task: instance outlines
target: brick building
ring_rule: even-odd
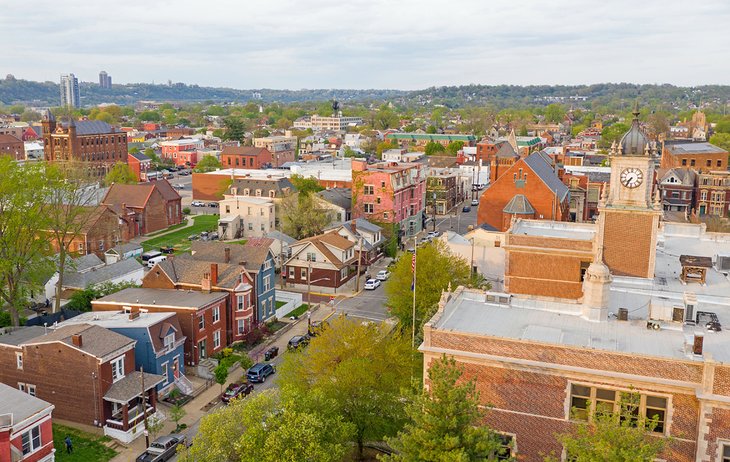
[[[272,153],[267,149],[263,147],[231,146],[224,146],[220,156],[221,163],[224,168],[238,168],[259,169],[268,168],[273,165]]]
[[[474,135],[458,134],[438,134],[416,133],[394,133],[387,133],[384,138],[387,141],[395,140],[397,142],[402,146],[407,146],[413,143],[417,146],[424,146],[430,142],[438,143],[445,147],[449,145],[450,143],[459,141],[464,143],[464,146],[474,146],[476,142],[476,138]]]
[[[150,158],[141,152],[135,153],[129,153],[127,162],[130,167],[135,174],[136,178],[138,182],[145,181],[146,177],[146,172],[152,169],[152,162]]]
[[[296,136],[291,136],[289,131],[286,136],[272,136],[252,139],[254,148],[264,148],[271,153],[271,165],[276,168],[281,167],[284,163],[297,161],[297,146],[298,140]]]
[[[457,175],[446,172],[442,172],[441,174],[429,176],[426,181],[426,214],[446,215],[456,206],[460,199],[460,185],[458,181]]]
[[[570,207],[570,221],[581,222],[587,222],[594,221],[598,214],[599,199],[602,191],[608,182],[610,174],[604,174],[600,172],[572,173],[565,172],[562,176],[562,180],[565,185],[569,187]]]
[[[53,405],[17,388],[0,383],[0,460],[16,462],[51,462],[55,461],[52,428],[52,417]]]
[[[476,144],[477,149],[476,160],[481,162],[489,168],[489,173],[490,183],[493,183],[516,162],[520,157],[511,144],[505,141],[495,142],[489,139],[485,139]]]
[[[570,204],[569,189],[559,179],[551,159],[543,152],[536,152],[524,158],[519,159],[493,182],[481,196],[477,217],[477,224],[487,224],[501,231],[507,230],[514,218],[529,218],[564,221],[570,218]]]
[[[128,154],[127,134],[105,122],[94,120],[87,120],[75,121],[71,119],[65,122],[57,123],[51,112],[46,112],[43,117],[42,125],[45,160],[52,162],[77,161],[85,163],[96,175],[104,176],[114,164],[119,162],[126,163]]]
[[[12,135],[6,134],[0,134],[0,156],[9,156],[16,160],[21,160],[25,159],[25,150],[23,141]]]
[[[287,177],[270,174],[256,176],[243,173],[236,173],[236,170],[228,170],[205,173],[193,173],[192,182],[193,198],[199,200],[222,200],[225,194],[230,192],[231,187],[236,188],[237,195],[270,198],[277,202],[297,190]]]
[[[157,231],[182,222],[182,214],[181,197],[165,179],[143,184],[112,184],[103,200],[102,204],[114,210],[129,224],[129,232],[132,237]]]
[[[198,161],[198,150],[204,149],[204,140],[184,138],[160,142],[161,152],[160,158],[173,161],[178,166],[194,167]]]
[[[292,256],[286,261],[282,270],[287,286],[307,291],[310,286],[320,290],[336,293],[339,288],[355,276],[357,257],[355,253],[355,244],[336,232],[331,232],[298,241],[290,246]]]
[[[697,190],[695,196],[695,202],[694,209],[698,215],[712,215],[722,217],[727,217],[730,210],[730,172],[726,171],[712,171],[708,172],[702,172],[697,175]]]
[[[120,224],[119,214],[106,205],[100,205],[95,207],[84,207],[84,213],[78,217],[84,220],[84,224],[72,240],[69,247],[70,252],[79,255],[87,255],[93,253],[102,258],[105,251],[121,243],[127,242],[134,236],[129,233],[129,228],[124,224]],[[58,243],[53,237],[49,236],[52,247],[56,253],[58,249]]]
[[[660,193],[663,210],[689,213],[695,206],[694,197],[697,174],[693,169],[687,168],[673,168],[669,169],[659,169],[657,173],[657,187]]]
[[[384,223],[397,224],[404,237],[409,238],[414,236],[423,229],[425,205],[425,182],[424,165],[416,163],[407,163],[385,162],[369,165],[364,161],[352,160],[353,201],[352,218],[364,218],[374,223],[380,224]]]
[[[102,327],[85,324],[79,324],[47,330],[37,326],[17,329],[0,337],[0,382],[16,387],[53,404],[55,417],[86,425],[101,426],[106,434],[127,443],[142,434],[143,412],[140,396],[142,388],[142,373],[134,370],[136,341]],[[144,390],[148,416],[155,415],[157,398],[156,387],[164,378],[160,376],[144,373]]]
[[[674,168],[678,167],[691,168],[699,172],[716,171],[724,171],[728,169],[728,152],[707,142],[665,141],[663,147],[661,155],[661,168]]]
[[[168,281],[158,264],[143,280],[143,288],[128,288],[92,301],[92,311],[123,311],[138,312],[142,309],[152,313],[176,313],[181,330],[181,336],[185,336],[184,349],[184,364],[192,368],[227,345],[225,335],[227,294],[218,292],[207,293],[197,290],[172,290],[176,289],[187,289],[184,284]]]

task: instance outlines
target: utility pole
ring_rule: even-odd
[[[412,348],[415,348],[415,329],[416,321],[416,292],[417,270],[417,240],[414,235],[414,246],[413,261],[412,265],[413,269],[413,291],[412,314]]]
[[[434,233],[436,230],[436,192],[432,192],[432,219],[433,223],[432,224],[432,229]]]
[[[311,267],[311,262],[312,261],[308,262],[307,281],[307,299],[308,311],[311,310],[311,273],[312,265]]]
[[[142,388],[141,392],[143,412],[143,416],[145,428],[144,433],[145,435],[146,447],[150,446],[149,438],[148,421],[146,407],[146,398],[144,380],[144,371],[143,366],[140,367],[141,377],[141,384]]]
[[[360,236],[359,241],[359,250],[358,261],[356,279],[356,289],[355,293],[358,293],[360,289],[359,283],[361,271],[362,257],[362,236]]]

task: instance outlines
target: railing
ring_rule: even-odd
[[[127,427],[131,428],[144,419],[144,413],[140,404],[138,405],[128,411],[128,420]],[[117,414],[113,415],[111,419],[106,419],[106,425],[115,429],[124,431],[123,412],[118,412]],[[147,408],[147,415],[150,416],[154,414],[155,410],[153,407],[148,405]]]

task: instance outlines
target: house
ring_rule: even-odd
[[[238,168],[261,169],[271,167],[273,161],[271,151],[264,147],[230,146],[224,146],[220,156],[221,163],[224,168]],[[293,161],[293,159],[287,161]]]
[[[265,237],[272,240],[270,248],[271,251],[274,256],[276,269],[280,269],[283,262],[291,256],[291,245],[295,243],[296,239],[281,232],[275,230],[266,234]]]
[[[456,175],[447,171],[443,171],[437,174],[431,174],[426,180],[426,209],[425,213],[429,215],[445,215],[451,212],[458,203],[463,197],[463,191],[460,183]]]
[[[86,324],[79,324],[50,329],[36,326],[17,329],[0,336],[0,382],[27,392],[54,405],[54,414],[56,418],[83,424],[103,427],[104,434],[128,443],[143,433],[145,409],[140,395],[144,392],[144,403],[147,415],[153,418],[157,408],[157,385],[165,379],[158,375],[134,371],[136,341],[102,327]]]
[[[132,311],[130,306],[128,310],[122,309],[118,311],[96,311],[84,313],[62,322],[59,326],[78,324],[86,324],[100,326],[136,341],[135,348],[135,370],[141,370],[164,377],[164,380],[157,385],[158,396],[165,396],[176,384],[183,393],[190,394],[192,390],[189,383],[184,376],[184,345],[187,339],[184,335],[176,312],[152,312]],[[159,302],[164,303],[164,299]]]
[[[417,163],[405,163],[385,162],[369,165],[364,161],[352,159],[353,197],[352,218],[364,218],[371,222],[381,224],[390,224],[392,229],[397,225],[405,238],[412,238],[423,229],[425,204],[425,178],[424,165]]]
[[[327,233],[300,240],[291,246],[292,255],[285,263],[282,271],[288,287],[292,287],[301,290],[308,290],[313,286],[318,290],[334,293],[356,274],[357,257],[355,251],[355,244],[344,237],[335,232]]]
[[[81,207],[82,212],[77,214],[75,218],[80,222],[80,227],[76,228],[78,231],[69,244],[68,250],[75,255],[81,255],[94,254],[102,256],[107,249],[116,245],[121,242],[127,242],[131,237],[126,226],[120,225],[119,215],[110,207],[103,205]],[[46,234],[51,242],[51,247],[58,253],[59,245],[49,230]],[[90,203],[94,199],[89,199]]]
[[[164,229],[170,226],[181,223],[183,218],[181,202],[181,197],[165,179],[145,184],[112,184],[101,203],[114,210],[129,223],[130,231],[133,237]]]
[[[193,198],[199,200],[221,200],[225,194],[271,198],[275,203],[297,191],[288,178],[269,174],[262,177],[255,177],[246,175],[236,175],[235,170],[222,171],[203,173],[193,173],[192,180]],[[237,194],[230,194],[234,189]]]
[[[105,260],[108,265],[123,260],[139,256],[143,253],[143,248],[140,244],[129,243],[125,244],[120,244],[108,250],[104,254]]]
[[[115,313],[126,312],[157,315],[173,313],[177,315],[177,324],[167,321],[177,330],[175,334],[175,346],[179,339],[183,338],[184,363],[194,373],[197,365],[226,346],[226,293],[187,290],[145,288],[128,288],[92,301],[92,312],[110,312]],[[176,380],[174,367],[176,352],[167,366],[168,375],[167,380]],[[160,327],[160,332],[170,336],[170,329],[164,326],[164,321]],[[243,310],[248,306],[246,293],[242,293]],[[157,316],[142,319],[141,325],[147,324],[147,319],[160,321]],[[160,362],[160,371],[165,369]],[[182,366],[178,372],[183,373]],[[147,285],[151,284],[147,278]]]
[[[355,244],[356,257],[360,259],[360,263],[365,267],[369,266],[382,256],[383,252],[382,248],[385,242],[381,227],[371,223],[364,219],[360,218],[343,223],[325,232],[335,232]]]
[[[253,321],[255,325],[265,322],[275,315],[276,306],[275,297],[275,281],[276,277],[274,256],[270,249],[271,243],[265,238],[252,240],[258,244],[266,240],[266,245],[240,245],[217,242],[193,242],[191,248],[191,255],[183,257],[206,262],[216,262],[224,264],[237,264],[243,266],[250,277],[249,283],[253,285],[253,292],[256,311]]]
[[[697,190],[695,194],[695,210],[698,215],[712,215],[720,217],[728,217],[730,210],[730,172],[726,171],[710,171],[708,172],[702,172],[697,175]]]
[[[68,299],[73,292],[79,291],[98,284],[109,284],[128,283],[141,284],[144,273],[144,267],[134,258],[123,260],[110,264],[103,264],[99,267],[94,267],[87,269],[66,270],[64,277],[62,299]]]
[[[673,168],[678,167],[691,168],[701,173],[711,171],[726,171],[728,168],[728,151],[727,151],[708,142],[666,141],[663,144],[661,156],[661,168]]]
[[[51,462],[55,461],[52,428],[52,417],[53,405],[30,394],[26,391],[0,383],[0,461],[29,462]]]
[[[225,240],[238,239],[245,237],[261,237],[275,229],[276,218],[273,200],[269,198],[239,195],[235,187],[230,189],[230,194],[225,194],[224,199],[219,202],[219,209],[220,217],[218,221],[218,231],[221,239]]]
[[[694,207],[694,195],[697,179],[697,174],[693,169],[687,168],[672,168],[668,169],[658,169],[657,174],[658,182],[657,187],[661,197],[663,209],[666,211],[672,211],[690,213]]]
[[[127,162],[129,166],[135,174],[137,181],[140,182],[145,180],[147,171],[152,170],[152,160],[147,156],[141,152],[134,153],[129,153],[128,155]]]
[[[570,216],[569,211],[570,204],[569,188],[560,181],[550,158],[542,152],[536,152],[526,157],[517,160],[511,167],[486,189],[480,198],[477,219],[478,224],[486,223],[500,231],[504,231],[509,228],[513,218],[531,218],[551,220],[568,220]]]
[[[198,162],[197,155],[197,151],[204,148],[204,141],[199,139],[182,138],[184,139],[175,139],[168,141],[163,141],[159,143],[161,150],[161,158],[173,161],[177,166],[190,166],[194,167]],[[168,136],[173,137],[171,136],[168,131]]]
[[[292,136],[290,131],[287,131],[285,136],[271,136],[253,139],[253,148],[264,148],[271,153],[271,163],[274,168],[278,168],[287,162],[293,162],[296,160],[297,140],[297,136]]]
[[[352,190],[348,188],[331,188],[317,192],[317,203],[322,207],[332,211],[333,219],[330,225],[335,225],[340,224],[351,219],[352,201]]]

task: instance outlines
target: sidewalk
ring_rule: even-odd
[[[184,406],[186,414],[180,422],[187,424],[187,428],[184,432],[188,435],[188,440],[192,441],[197,430],[200,420],[206,415],[215,411],[220,408],[220,403],[211,408],[208,403],[217,401],[221,390],[220,385],[214,384]],[[286,352],[289,339],[296,335],[302,335],[307,332],[308,326],[306,316],[302,316],[296,321],[278,331],[267,341],[256,347],[249,354],[253,360],[257,360],[256,355],[260,354],[271,346],[279,347],[280,355],[271,362],[276,365],[280,362],[282,353]],[[134,462],[137,456],[141,454],[146,449],[144,436],[140,436],[129,445],[123,448],[117,456],[111,462]],[[164,403],[159,402],[159,408],[166,417],[163,428],[158,437],[173,432],[176,424],[169,419],[170,406]],[[334,310],[327,305],[323,305],[311,315],[311,321],[320,321],[334,315]],[[229,376],[223,388],[240,379],[245,371],[239,368],[233,371]],[[255,392],[259,390],[262,384],[256,384]],[[274,382],[267,381],[267,385]],[[151,435],[150,441],[154,440]]]
[[[153,233],[153,235],[144,235],[135,237],[130,240],[130,243],[140,244],[145,241],[159,237],[193,226],[195,222],[191,214],[186,217],[186,225],[163,232],[157,233]]]

